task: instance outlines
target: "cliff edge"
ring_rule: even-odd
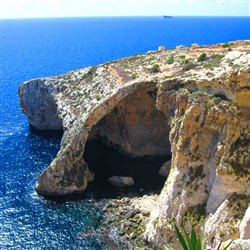
[[[249,216],[250,188],[250,41],[235,41],[228,43],[201,47],[194,45],[189,48],[179,46],[170,50],[161,49],[157,51],[121,59],[96,66],[75,70],[62,75],[32,80],[22,83],[19,88],[19,97],[22,110],[33,127],[44,130],[57,129],[64,129],[60,151],[50,165],[39,176],[36,188],[38,193],[48,195],[64,195],[83,192],[94,177],[83,157],[86,141],[95,138],[101,138],[108,144],[133,157],[172,155],[170,172],[158,200],[156,209],[151,212],[150,219],[145,232],[145,238],[156,250],[167,242],[175,244],[174,239],[173,220],[179,225],[191,222],[198,227],[201,223],[205,223],[206,238],[208,249],[215,249],[222,242],[232,240],[231,249],[250,249],[250,221]]]

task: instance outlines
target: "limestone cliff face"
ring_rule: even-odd
[[[164,111],[166,115],[172,116],[171,123],[170,140],[172,148],[172,161],[171,172],[161,193],[157,210],[153,212],[146,233],[149,241],[157,242],[158,246],[162,240],[170,240],[173,235],[170,221],[176,221],[177,225],[192,220],[198,224],[206,218],[205,225],[207,245],[215,248],[222,241],[239,237],[239,224],[249,203],[250,192],[249,188],[250,182],[249,174],[250,160],[250,137],[249,117],[243,115],[239,108],[230,102],[203,92],[190,92],[187,83],[185,89],[181,88],[176,91],[169,91],[169,84],[165,83],[160,87],[157,102],[158,108]]]
[[[22,85],[22,88],[19,88],[19,93],[21,108],[23,113],[26,114],[29,123],[34,127],[41,130],[45,130],[48,129],[53,130],[57,130],[62,129],[62,119],[58,116],[57,109],[58,109],[56,104],[53,100],[52,96],[55,91],[56,93],[56,88],[54,79],[47,78],[49,79],[43,78],[45,79],[35,79],[28,82]]]
[[[61,195],[83,192],[94,177],[83,157],[85,144],[88,139],[100,138],[122,151],[134,157],[166,155],[172,154],[171,169],[158,201],[157,209],[152,212],[144,237],[156,249],[166,242],[174,242],[173,220],[179,225],[188,221],[198,225],[204,221],[208,248],[218,246],[221,241],[225,242],[230,239],[238,239],[231,248],[239,246],[250,247],[247,232],[250,218],[245,213],[249,203],[250,191],[250,127],[249,123],[250,113],[250,41],[238,41],[230,43],[229,49],[219,45],[188,48],[179,48],[130,57],[100,65],[70,72],[64,75],[25,82],[20,86],[19,93],[22,110],[27,116],[30,124],[40,129],[65,129],[60,150],[51,164],[39,177],[36,189],[40,194]],[[206,53],[202,60],[201,53]],[[244,223],[240,224],[244,216]]]

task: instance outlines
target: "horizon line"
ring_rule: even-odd
[[[29,17],[0,17],[0,20],[9,20],[28,19],[47,19],[66,18],[113,18],[132,17],[162,17],[166,16],[175,17],[243,17],[247,18],[246,17],[250,18],[250,16],[248,15],[207,15],[119,15],[121,16],[116,15],[112,16],[105,15],[101,16],[101,15],[99,16],[51,16]]]

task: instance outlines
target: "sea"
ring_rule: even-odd
[[[193,43],[197,43],[201,45],[219,43],[242,39],[250,39],[250,17],[174,17],[170,18],[156,17],[94,17],[90,18],[12,19],[0,20],[0,182],[0,249],[106,249],[105,244],[99,236],[83,238],[78,235],[88,227],[99,227],[96,223],[101,213],[94,207],[88,192],[80,198],[50,199],[40,196],[35,192],[34,187],[39,174],[51,161],[59,151],[61,135],[52,133],[38,133],[30,128],[25,117],[21,112],[17,93],[18,87],[22,82],[34,78],[60,74],[71,70],[149,51],[157,50],[158,46],[163,45],[167,48],[172,48],[178,45],[188,46]]]

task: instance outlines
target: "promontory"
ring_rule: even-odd
[[[173,222],[179,225],[191,222],[199,227],[201,219],[205,227],[206,243],[207,249],[217,249],[232,241],[229,249],[250,249],[250,78],[250,41],[244,40],[206,46],[193,45],[189,47],[179,46],[173,49],[166,49],[161,46],[158,50],[72,71],[62,75],[31,80],[20,84],[19,95],[21,108],[31,126],[40,130],[64,130],[61,147],[56,157],[37,179],[36,190],[41,195],[65,195],[84,192],[95,177],[84,158],[85,142],[97,138],[128,156],[138,158],[171,155],[171,162],[164,165],[169,171],[155,208],[151,212],[144,234],[145,240],[155,249],[161,249],[164,244],[174,242],[175,236]]]

